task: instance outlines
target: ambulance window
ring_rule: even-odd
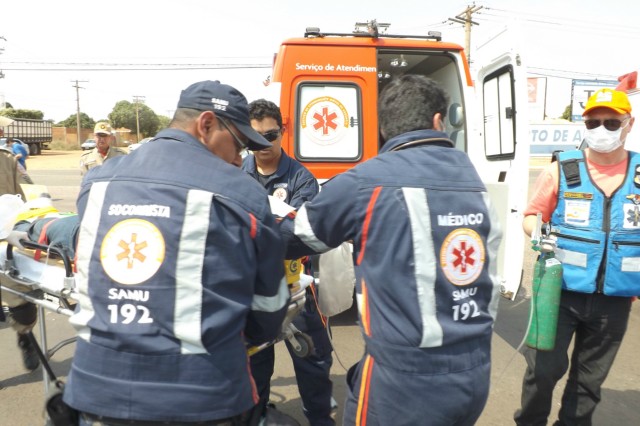
[[[485,154],[487,158],[498,160],[513,159],[515,155],[515,117],[513,73],[511,66],[506,66],[489,75],[484,81],[483,85]]]
[[[361,119],[361,96],[359,87],[351,84],[321,83],[306,83],[298,86],[298,94],[296,136],[295,152],[298,159],[309,161],[356,161],[360,159],[362,154],[361,133],[360,127]]]

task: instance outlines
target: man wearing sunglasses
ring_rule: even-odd
[[[283,267],[284,246],[264,189],[240,169],[242,149],[261,150],[271,145],[251,128],[247,100],[237,89],[216,81],[201,81],[183,90],[169,128],[159,131],[152,144],[146,144],[129,155],[112,159],[85,175],[77,202],[80,225],[77,255],[79,306],[69,321],[77,328],[79,337],[63,400],[82,413],[80,425],[247,425],[247,413],[259,401],[248,366],[247,344],[256,345],[277,338],[290,301]]]
[[[317,195],[319,188],[315,177],[301,164],[287,155],[281,148],[282,137],[284,130],[281,113],[277,105],[263,98],[250,103],[249,110],[252,127],[273,145],[269,148],[255,151],[243,160],[243,169],[263,185],[269,194],[296,208]],[[304,412],[311,426],[326,426],[335,424],[331,416],[332,406],[332,383],[330,379],[330,370],[332,363],[332,348],[321,315],[317,310],[314,295],[308,290],[304,310],[294,319],[293,324],[301,331],[308,334],[312,338],[314,345],[314,352],[307,357],[301,358],[295,355],[288,341],[286,344],[292,359]],[[261,400],[257,408],[265,415],[270,393],[270,381],[274,368],[275,356],[273,346],[251,356],[252,372]]]
[[[590,425],[593,413],[601,397],[601,387],[614,361],[626,330],[633,296],[640,296],[640,285],[638,261],[640,257],[640,154],[625,150],[624,143],[634,123],[630,103],[625,92],[602,88],[588,99],[583,115],[585,119],[587,149],[559,153],[558,163],[552,163],[539,177],[531,200],[524,214],[523,230],[531,235],[536,225],[536,214],[541,212],[543,221],[551,224],[551,234],[557,238],[557,256],[563,265],[563,279],[555,348],[551,351],[538,351],[528,347],[524,353],[528,366],[524,376],[520,409],[514,414],[517,425],[545,425],[550,413],[554,388],[558,380],[569,370],[558,419],[553,425]],[[567,354],[572,337],[576,338],[570,364]]]

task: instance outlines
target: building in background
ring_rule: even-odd
[[[604,88],[608,88],[615,89],[618,84],[618,80],[585,80],[576,79],[572,80],[571,101],[571,122],[582,122],[583,120],[582,114],[584,111],[584,106],[590,96],[598,90]]]

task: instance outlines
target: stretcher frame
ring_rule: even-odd
[[[0,290],[14,295],[36,306],[38,328],[40,337],[39,346],[48,361],[60,349],[76,341],[76,336],[61,341],[49,348],[48,344],[45,316],[45,309],[70,317],[73,313],[77,294],[75,290],[75,281],[72,264],[64,249],[54,246],[49,246],[21,239],[20,243],[25,249],[35,250],[46,253],[47,257],[43,268],[52,267],[46,263],[49,259],[61,260],[64,270],[64,276],[62,280],[62,285],[53,285],[49,282],[38,282],[21,274],[17,262],[20,257],[30,258],[30,256],[22,253],[16,252],[13,245],[7,244],[4,254],[0,272],[7,278],[16,284],[32,288],[32,291],[24,292],[0,284]],[[51,384],[51,377],[43,366],[42,371],[45,394],[48,394]],[[33,258],[27,261],[35,261]]]

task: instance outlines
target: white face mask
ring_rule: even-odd
[[[621,127],[615,131],[610,131],[605,128],[603,124],[594,129],[587,129],[585,132],[585,139],[590,149],[600,153],[609,153],[622,146],[622,142],[620,138],[623,128]]]

